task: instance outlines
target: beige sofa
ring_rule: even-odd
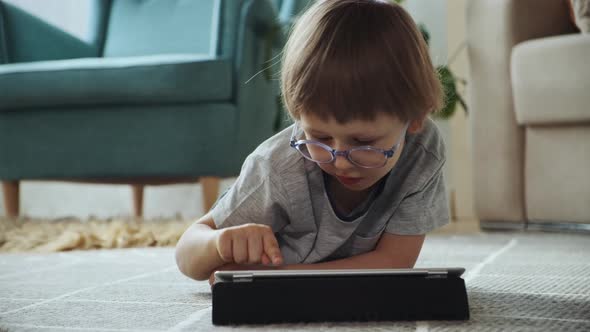
[[[470,67],[469,88],[472,132],[475,208],[482,228],[561,228],[590,231],[590,34],[580,34],[569,18],[569,9],[563,0],[470,0],[467,6],[467,44]]]

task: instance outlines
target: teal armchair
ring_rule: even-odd
[[[216,200],[219,178],[238,175],[243,160],[260,142],[274,133],[280,106],[277,102],[277,78],[257,73],[269,65],[269,45],[280,46],[284,39],[284,33],[276,34],[277,28],[281,30],[279,15],[288,16],[301,8],[293,5],[294,1],[246,0],[150,0],[95,0],[90,40],[84,42],[0,0],[0,166],[7,216],[19,215],[19,181],[27,179],[133,184],[135,214],[141,216],[143,185],[196,181],[203,181],[206,210]]]

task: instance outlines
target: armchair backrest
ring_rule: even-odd
[[[100,35],[91,31],[92,37],[88,40],[82,40],[58,27],[15,5],[0,0],[0,63],[13,63],[91,57],[97,57],[100,53]],[[91,29],[99,27],[98,18],[96,24],[94,17],[89,17],[92,21]],[[99,11],[92,11],[92,16]],[[61,5],[57,1],[56,6]],[[93,0],[97,2],[103,0]]]
[[[8,53],[7,46],[6,33],[4,27],[4,23],[6,19],[4,16],[4,7],[2,2],[0,2],[0,64],[7,63],[8,61]]]
[[[233,57],[237,35],[241,32],[237,30],[241,12],[244,6],[255,1],[241,0],[98,0],[102,7],[96,5],[99,18],[103,15],[98,9],[104,11],[104,7],[110,6],[110,13],[104,41],[103,56],[107,57],[120,56],[131,56],[170,53],[193,53],[217,55],[227,57]],[[297,15],[314,0],[266,0],[272,3],[278,12],[280,22],[287,21]],[[101,35],[100,26],[97,34]]]
[[[227,3],[237,3],[241,1],[201,0],[196,1],[190,0],[112,0],[103,56],[107,57],[132,56],[172,53],[185,53],[212,54],[216,53],[221,5]]]

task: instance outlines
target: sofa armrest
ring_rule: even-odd
[[[8,63],[63,59],[85,57],[94,57],[99,55],[99,51],[98,47],[80,40],[75,37],[12,5],[0,1],[0,37],[4,36],[4,61]]]
[[[584,122],[590,122],[590,96],[588,88],[590,81],[590,67],[588,63],[590,56],[590,38],[581,34],[566,35],[527,41],[521,43],[515,47],[512,53],[511,68],[511,80],[513,89],[515,113],[518,123],[522,125],[537,125],[574,124]]]
[[[517,125],[512,98],[512,89],[510,77],[510,58],[513,47],[522,41],[574,32],[575,28],[569,19],[568,7],[564,1],[548,0],[470,0],[467,5],[466,19],[467,31],[467,47],[470,69],[469,89],[472,131],[472,151],[474,170],[474,197],[476,214],[481,220],[523,222],[526,218],[524,204],[524,181],[523,177],[524,157],[524,131]]]

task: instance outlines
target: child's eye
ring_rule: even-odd
[[[331,137],[316,137],[315,140],[322,141],[322,142],[331,140]]]

